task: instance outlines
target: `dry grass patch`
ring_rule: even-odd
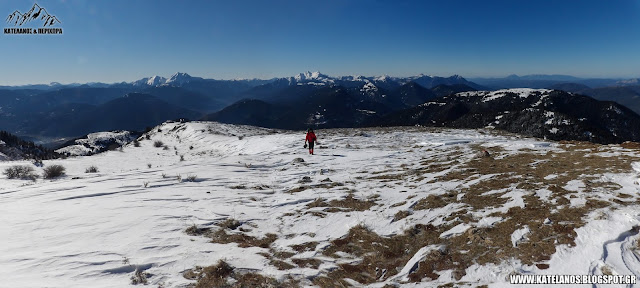
[[[320,243],[313,241],[312,242],[308,242],[301,244],[291,245],[290,247],[295,251],[299,253],[307,251],[314,251],[317,246]]]
[[[444,195],[430,195],[417,201],[411,208],[415,210],[419,210],[432,209],[441,208],[447,206],[447,205],[456,201],[456,194],[451,192]]]
[[[275,267],[279,270],[286,270],[291,269],[296,267],[284,261],[283,261],[295,255],[295,253],[284,251],[277,251],[273,249],[269,249],[269,253],[263,252],[257,253],[269,260],[270,264]]]
[[[621,144],[619,145],[623,148],[627,149],[640,150],[640,143],[636,142],[632,142],[628,141]]]
[[[293,263],[295,263],[298,267],[303,268],[307,268],[318,269],[321,263],[323,263],[319,260],[314,258],[307,258],[303,259],[297,258],[291,259]]]
[[[363,211],[367,210],[373,206],[377,204],[372,200],[361,200],[354,198],[352,194],[348,194],[344,199],[338,200],[331,200],[329,203],[330,206],[335,207],[347,209],[350,211]]]
[[[205,234],[209,232],[210,230],[210,228],[198,228],[196,224],[192,224],[194,225],[188,227],[185,231],[185,233],[191,236],[200,236]]]
[[[233,230],[237,229],[238,227],[242,225],[242,223],[236,219],[230,218],[217,224],[216,225],[224,229],[228,229]]]
[[[193,269],[188,270],[183,273],[183,277],[187,279],[193,280],[197,280],[195,288],[216,287],[225,287],[227,284],[227,279],[233,272],[233,268],[229,264],[222,260],[218,260],[220,261],[215,265],[204,267],[197,267]]]
[[[359,211],[366,211],[377,203],[373,200],[362,200],[355,198],[352,194],[348,194],[347,196],[342,199],[338,200],[332,200],[328,202],[322,198],[318,198],[314,201],[306,205],[307,208],[328,207],[322,211],[326,212],[337,212],[344,211],[342,212]]]
[[[338,258],[337,252],[347,253],[363,259],[357,264],[339,264],[338,268],[328,273],[326,277],[320,277],[313,280],[314,284],[323,287],[338,287],[343,286],[347,283],[342,279],[349,278],[364,284],[368,284],[389,278],[398,272],[398,267],[403,267],[410,258],[423,246],[438,242],[438,236],[445,231],[432,225],[423,225],[419,224],[401,234],[389,238],[380,236],[361,225],[351,228],[345,237],[332,241],[323,254],[327,256]]]
[[[286,251],[280,251],[272,249],[269,249],[270,254],[266,254],[271,258],[276,257],[274,258],[281,259],[287,259],[295,255],[295,253]]]
[[[324,181],[324,182],[317,184],[311,185],[312,188],[319,188],[328,189],[336,187],[344,186],[344,184],[340,182]]]
[[[241,233],[249,231],[247,230],[239,229],[241,232],[233,233],[227,233],[226,230],[234,230],[243,224],[233,219],[228,219],[216,225],[222,228],[215,230],[208,228],[199,228],[195,224],[189,227],[185,230],[185,233],[192,236],[202,236],[210,238],[212,243],[224,244],[235,243],[240,247],[244,248],[249,247],[254,247],[269,248],[273,242],[277,239],[277,235],[272,233],[267,233],[264,237],[259,238]]]
[[[306,215],[307,214],[321,218],[325,218],[326,217],[326,213],[325,213],[318,211],[308,211],[304,213]]]
[[[403,211],[399,211],[395,214],[393,219],[392,222],[395,222],[405,218],[411,215],[412,213],[410,211],[406,210],[401,210]]]
[[[183,273],[183,277],[190,280],[196,280],[194,288],[210,288],[214,287],[235,288],[253,287],[266,288],[272,288],[281,287],[286,288],[299,287],[299,281],[289,278],[281,282],[271,277],[269,277],[252,272],[244,273],[236,271],[236,269],[224,261],[220,260],[216,265],[205,267],[197,267],[188,270]]]
[[[417,282],[426,279],[438,279],[440,271],[451,270],[454,279],[461,279],[471,265],[499,264],[507,259],[519,259],[523,264],[536,265],[540,270],[549,268],[548,261],[555,252],[558,245],[575,246],[576,229],[585,225],[585,217],[594,211],[618,204],[625,205],[629,195],[614,193],[619,199],[611,201],[600,200],[596,193],[615,191],[622,187],[618,184],[602,180],[597,174],[608,173],[625,173],[630,171],[630,164],[639,158],[632,156],[604,157],[592,154],[606,151],[608,147],[586,143],[566,143],[559,145],[563,152],[544,152],[524,149],[516,154],[510,154],[498,148],[491,148],[492,157],[476,157],[460,162],[456,168],[448,171],[436,163],[426,163],[425,171],[447,172],[435,177],[438,182],[460,182],[469,184],[459,186],[459,190],[441,195],[430,195],[417,201],[411,208],[417,210],[442,208],[452,203],[461,204],[468,209],[454,211],[444,217],[446,224],[436,227],[429,225],[417,225],[403,234],[390,237],[382,237],[362,226],[353,227],[344,238],[334,240],[323,253],[328,256],[339,258],[337,252],[343,252],[362,259],[356,264],[339,264],[337,269],[315,279],[314,284],[323,287],[349,286],[344,278],[349,278],[364,284],[382,281],[396,274],[419,249],[428,245],[439,245],[444,248],[430,252],[419,264],[418,268],[408,276],[411,280]],[[515,192],[524,200],[524,207],[512,207],[505,213],[495,213],[488,215],[504,218],[490,227],[472,227],[476,220],[472,213],[501,207],[512,199],[505,194]],[[400,173],[391,172],[370,178],[379,180],[400,179],[416,175],[415,169]],[[440,239],[440,233],[462,223],[473,225],[464,233]],[[509,235],[524,227],[530,228],[526,238],[514,246]],[[571,180],[581,180],[584,184],[579,192],[569,191],[564,188]],[[586,205],[571,207],[570,197],[582,197],[586,199]],[[542,188],[551,191],[548,201],[542,200],[534,193]],[[316,207],[330,206],[325,200],[319,199],[309,205]],[[408,216],[408,211],[399,211],[394,217],[396,221]],[[474,181],[486,175],[491,176],[481,181]]]
[[[229,234],[223,229],[215,231],[211,231],[204,236],[211,238],[211,242],[221,244],[236,243],[240,247],[244,248],[249,247],[254,247],[269,248],[272,243],[277,239],[277,235],[272,233],[267,233],[264,238],[259,238],[251,236],[241,233],[237,233]]]
[[[294,268],[295,268],[295,266],[281,260],[273,259],[270,260],[270,265],[274,266],[275,267],[279,270],[288,270]]]
[[[584,207],[576,208],[564,208],[552,213],[550,208],[533,196],[526,196],[527,208],[514,207],[505,214],[492,215],[506,218],[502,221],[497,223],[492,227],[468,229],[465,233],[443,239],[438,235],[454,226],[464,222],[470,222],[472,217],[464,212],[457,212],[449,217],[458,219],[450,224],[437,227],[430,225],[417,225],[403,234],[387,238],[380,236],[363,226],[357,226],[351,229],[345,237],[332,241],[330,246],[324,251],[325,255],[338,258],[336,252],[343,252],[363,259],[359,264],[340,264],[336,270],[329,272],[326,278],[319,278],[314,284],[324,287],[328,287],[344,285],[344,278],[353,279],[363,284],[368,284],[384,280],[396,274],[419,249],[428,245],[441,245],[442,249],[432,251],[419,264],[418,268],[408,276],[412,281],[419,282],[425,279],[437,279],[440,271],[451,270],[454,279],[460,280],[466,273],[466,269],[474,264],[484,265],[489,263],[498,264],[507,259],[520,259],[524,264],[537,265],[541,269],[549,267],[546,263],[555,252],[556,246],[564,244],[574,247],[575,229],[584,225],[583,218],[588,212],[607,206],[606,202],[589,199]],[[528,239],[514,247],[509,236],[516,230],[528,225],[531,232],[527,235]],[[542,224],[547,217],[552,223],[548,225]]]

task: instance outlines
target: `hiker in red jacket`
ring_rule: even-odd
[[[307,146],[307,141],[309,144],[309,153],[313,155],[313,151],[315,142],[316,142],[317,138],[314,132],[313,133],[313,129],[309,128],[307,133],[306,136],[304,147],[306,148]]]

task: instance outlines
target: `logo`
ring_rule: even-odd
[[[62,23],[56,16],[52,15],[44,8],[35,3],[30,10],[23,14],[17,9],[6,18],[6,22],[15,26],[21,26],[17,28],[4,28],[4,34],[30,34],[34,35],[41,34],[62,34],[62,28],[53,28],[52,26]],[[41,21],[43,28],[22,28],[23,25],[33,21],[36,22]]]

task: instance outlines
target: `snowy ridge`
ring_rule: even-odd
[[[278,80],[288,81],[289,85],[303,85],[326,86],[346,84],[347,86],[360,85],[375,82],[378,84],[392,85],[390,84],[403,85],[413,81],[419,81],[424,80],[428,82],[421,84],[429,86],[433,84],[433,81],[447,81],[444,83],[470,83],[459,75],[454,75],[446,78],[421,74],[415,76],[405,77],[392,77],[388,75],[376,76],[369,77],[360,75],[340,76],[333,77],[322,73],[318,71],[306,71],[291,77],[275,78],[271,80]],[[203,78],[190,76],[186,73],[178,72],[168,78],[158,76],[148,77],[129,83],[135,86],[161,86],[165,85],[170,86],[181,86],[191,82],[204,80]],[[234,81],[241,80],[236,78]]]
[[[161,86],[165,85],[174,86],[180,86],[195,80],[203,80],[199,77],[193,77],[186,73],[181,72],[177,72],[169,78],[158,76],[147,77],[130,83],[135,86]]]
[[[85,138],[74,140],[75,144],[64,147],[55,151],[58,153],[76,156],[89,155],[101,152],[107,149],[109,145],[113,145],[114,144],[119,147],[124,145],[134,140],[137,137],[129,131],[114,131],[110,132],[100,132],[88,134]]]
[[[503,181],[496,170],[506,164],[517,164],[521,154],[536,159],[523,171],[548,176],[544,181],[555,181],[568,176],[537,169],[546,162],[536,158],[548,156],[558,162],[568,151],[584,153],[591,159],[640,159],[637,151],[610,145],[584,148],[480,130],[431,129],[419,128],[341,129],[316,131],[320,142],[313,157],[303,148],[304,132],[275,130],[207,122],[163,123],[140,138],[140,148],[128,143],[121,151],[108,151],[97,155],[45,161],[45,165],[60,164],[67,168],[67,176],[56,180],[10,180],[0,175],[0,231],[5,232],[0,250],[0,276],[7,287],[128,287],[136,268],[150,273],[149,285],[168,287],[186,287],[194,281],[183,278],[183,272],[194,267],[211,265],[222,259],[240,271],[252,271],[281,280],[289,276],[299,279],[301,286],[314,286],[313,279],[325,276],[345,263],[358,263],[363,256],[342,252],[326,254],[336,239],[343,239],[354,228],[365,227],[380,237],[396,237],[418,224],[436,227],[435,243],[411,243],[417,246],[395,270],[378,275],[371,287],[381,287],[385,284],[414,287],[469,283],[509,288],[508,275],[514,272],[528,274],[597,274],[605,265],[618,274],[632,274],[639,263],[633,257],[638,236],[627,231],[640,224],[637,181],[640,164],[633,164],[634,170],[617,165],[607,173],[593,172],[594,176],[558,183],[574,198],[549,191],[542,193],[517,186],[526,174],[514,175],[516,168],[507,167],[513,187],[489,189],[478,196],[472,193],[484,184]],[[491,227],[502,226],[518,214],[503,215],[511,209],[522,209],[533,198],[558,211],[568,204],[579,208],[586,204],[567,200],[591,197],[611,202],[612,206],[590,211],[584,225],[576,228],[575,245],[558,244],[545,269],[526,264],[510,256],[499,263],[469,264],[459,279],[451,269],[436,272],[438,279],[422,278],[423,283],[410,283],[424,260],[459,250],[450,243],[479,243],[485,252],[504,238],[506,252],[524,248],[542,227],[552,227],[549,221],[517,226],[491,245],[483,244]],[[228,219],[238,220],[241,226],[227,233],[260,238],[272,232],[277,238],[266,248],[253,246],[243,247],[237,243],[212,243],[210,237],[186,235],[185,230],[191,226],[213,229]],[[351,209],[346,206],[323,206],[321,198],[328,204],[349,198],[375,203],[368,209]],[[291,252],[293,257],[280,259],[293,267],[280,270],[266,256],[273,251]],[[488,206],[475,209],[464,202],[473,197],[487,197],[501,200]],[[465,166],[487,160],[496,165],[483,174]],[[316,259],[320,264],[316,267],[295,265],[295,259]],[[317,242],[312,248],[298,251],[291,246]],[[601,182],[617,183],[616,188],[597,189]],[[0,170],[12,165],[31,163],[24,161],[0,163]],[[441,206],[422,199],[451,199]],[[489,150],[492,158],[478,158],[478,151]],[[98,173],[83,173],[92,164],[99,169]],[[443,179],[448,173],[452,176],[468,173],[468,177]],[[168,148],[153,146],[159,140]],[[581,185],[590,179],[590,188]],[[366,286],[351,279],[356,286]]]
[[[544,89],[518,88],[511,89],[505,89],[494,91],[475,91],[461,92],[456,94],[457,96],[464,97],[482,97],[482,102],[486,102],[498,99],[507,95],[508,94],[513,93],[517,94],[520,98],[527,98],[533,94],[545,94],[550,92],[553,90]]]
[[[154,77],[150,77],[147,81],[146,84],[152,86],[157,86],[166,83],[167,79],[163,77],[157,76],[152,76]]]
[[[188,83],[196,79],[201,80],[202,78],[197,77],[193,77],[186,73],[185,73],[178,72],[173,75],[167,80],[166,80],[165,84],[170,85],[182,85],[186,83]]]

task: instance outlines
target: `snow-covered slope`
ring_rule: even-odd
[[[119,147],[132,141],[137,137],[135,134],[129,131],[113,131],[109,132],[103,132],[91,133],[82,138],[75,140],[74,144],[66,146],[55,151],[58,153],[76,156],[86,155],[90,155],[104,151],[110,148],[109,146],[116,145],[112,147]]]
[[[302,286],[332,286],[359,281],[372,287],[394,284],[409,287],[429,287],[451,283],[458,286],[514,287],[507,282],[509,274],[600,274],[604,271],[626,275],[638,274],[638,236],[631,227],[640,224],[637,172],[630,167],[640,156],[635,146],[603,146],[582,143],[560,144],[481,130],[446,130],[418,128],[345,129],[316,131],[320,143],[312,157],[302,146],[305,134],[206,122],[165,123],[140,138],[140,148],[129,144],[121,151],[45,162],[45,166],[59,163],[67,168],[67,176],[56,180],[10,180],[0,175],[0,277],[5,287],[128,287],[136,269],[144,270],[153,287],[186,287],[195,281],[183,278],[183,271],[225,260],[239,273],[253,272],[282,281],[291,276]],[[217,232],[208,237],[184,233],[190,227]],[[0,170],[16,164],[32,165],[27,162],[2,162]],[[98,173],[84,173],[88,166],[97,166]],[[220,234],[243,236],[216,238]],[[236,219],[238,226],[224,224]],[[273,241],[253,243],[268,238]]]
[[[533,94],[543,95],[543,100],[547,93],[553,91],[548,89],[542,89],[520,88],[513,88],[511,89],[505,89],[493,91],[470,91],[457,93],[456,95],[463,97],[482,97],[482,102],[486,102],[498,99],[502,97],[506,96],[510,94],[514,94],[521,98],[527,98]]]

